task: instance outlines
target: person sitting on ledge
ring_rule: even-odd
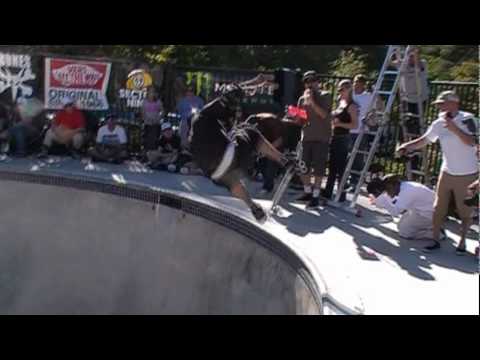
[[[148,164],[150,167],[158,170],[167,170],[170,172],[177,172],[179,169],[179,162],[181,155],[181,141],[180,136],[173,131],[172,124],[167,122],[167,123],[162,124],[161,129],[162,132],[158,144],[158,150],[147,151]]]
[[[116,116],[113,114],[108,114],[106,118],[106,124],[98,130],[96,141],[96,146],[89,151],[89,155],[91,156],[93,161],[116,163],[119,164],[128,158],[127,147],[127,137],[124,128],[117,124]]]
[[[38,157],[41,158],[47,157],[54,142],[60,144],[66,145],[72,156],[77,159],[80,157],[79,152],[84,144],[86,136],[85,135],[86,121],[82,111],[75,107],[75,101],[70,98],[63,98],[64,109],[57,114],[52,126],[46,133],[43,143],[43,148]]]
[[[25,157],[35,151],[35,144],[37,139],[40,140],[43,129],[47,121],[43,103],[39,100],[34,98],[30,99],[19,98],[10,118],[11,122],[4,132],[0,131],[0,141],[4,142],[4,147],[11,156],[20,157]]]

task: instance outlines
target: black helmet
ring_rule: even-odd
[[[222,96],[226,101],[229,106],[236,106],[240,105],[241,101],[242,101],[245,94],[243,89],[237,84],[231,84],[226,87],[226,89],[222,95]]]

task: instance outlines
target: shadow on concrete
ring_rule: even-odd
[[[287,218],[275,217],[276,221],[285,226],[289,232],[302,237],[312,234],[322,234],[330,227],[334,227],[351,236],[357,247],[357,251],[360,258],[365,261],[380,261],[379,256],[383,256],[394,262],[412,276],[422,280],[431,281],[436,280],[427,270],[437,266],[470,274],[478,273],[478,263],[473,256],[459,257],[455,255],[455,245],[452,239],[442,242],[442,249],[436,253],[426,254],[420,250],[429,243],[425,241],[413,241],[400,238],[397,232],[380,225],[392,222],[390,218],[363,208],[363,217],[359,218],[353,215],[337,209],[328,208],[310,211],[306,211],[290,204],[284,204],[283,208],[292,214]],[[365,230],[368,228],[375,228],[385,236],[375,236]],[[386,238],[391,239],[387,242]]]

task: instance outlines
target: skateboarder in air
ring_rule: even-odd
[[[266,220],[267,216],[263,208],[252,200],[247,190],[244,182],[247,172],[258,152],[282,166],[289,165],[292,161],[284,156],[268,141],[255,124],[248,121],[240,121],[234,118],[245,94],[243,89],[247,86],[257,86],[266,81],[262,75],[252,80],[241,84],[229,85],[222,95],[208,104],[197,114],[193,117],[189,138],[192,153],[194,160],[203,171],[214,183],[227,187],[232,195],[242,200],[249,208],[257,221],[262,222]]]

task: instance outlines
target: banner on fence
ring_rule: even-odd
[[[153,86],[153,78],[146,70],[140,69],[131,72],[128,76],[125,89],[121,89],[119,95],[120,99],[125,99],[127,107],[132,108],[141,108],[144,102],[147,97],[148,89]]]
[[[111,63],[51,58],[45,58],[45,103],[47,109],[59,109],[63,108],[62,102],[64,98],[70,98],[74,99],[78,108],[82,110],[92,110],[97,111],[108,110],[109,106],[107,98],[107,92],[111,69]]]
[[[0,94],[4,93],[8,94],[6,90],[10,90],[12,103],[16,102],[17,98],[27,98],[33,96],[33,88],[31,81],[35,80],[36,76],[32,71],[32,64],[31,57],[27,55],[0,53]]]

